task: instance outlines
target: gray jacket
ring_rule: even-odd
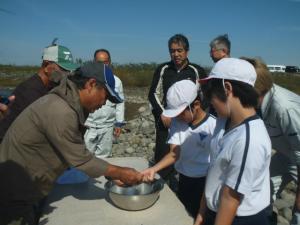
[[[273,85],[271,89],[265,96],[263,100],[261,108],[262,112],[262,116],[266,126],[272,142],[272,147],[281,153],[289,157],[292,161],[298,165],[300,165],[300,96],[288,90],[277,85]]]

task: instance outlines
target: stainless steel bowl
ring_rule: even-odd
[[[151,183],[142,183],[138,185],[125,187],[121,187],[117,185],[112,181],[108,181],[105,185],[105,187],[108,192],[109,197],[115,206],[119,208],[131,211],[142,210],[150,207],[156,202],[159,197],[159,194],[163,187],[164,183],[162,179],[158,179]]]

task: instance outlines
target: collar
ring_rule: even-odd
[[[271,104],[275,91],[275,85],[273,85],[271,89],[267,92],[263,98],[262,105],[261,104],[261,109],[262,117],[265,118],[265,117],[268,112],[270,108]]]

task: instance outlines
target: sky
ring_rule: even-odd
[[[111,52],[113,62],[121,64],[132,63],[161,63],[169,60],[168,39],[175,34],[180,33],[185,35],[189,40],[190,45],[189,60],[202,66],[209,66],[214,65],[209,55],[209,42],[220,34],[228,34],[231,44],[231,57],[245,56],[250,57],[260,57],[267,64],[292,65],[300,66],[300,0],[180,0],[91,0],[78,1],[70,0],[0,0],[0,64],[31,65],[40,65],[43,48],[51,44],[53,38],[58,38],[57,43],[70,49],[74,58],[80,58],[84,60],[91,60],[95,49],[106,48]]]

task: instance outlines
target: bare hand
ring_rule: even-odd
[[[203,218],[201,214],[199,213],[198,213],[196,218],[194,222],[194,225],[201,225],[203,222]]]
[[[120,174],[120,178],[119,178],[124,184],[131,185],[138,184],[142,182],[143,180],[143,175],[134,169],[125,167],[124,166],[121,170]]]
[[[114,130],[114,136],[118,138],[120,136],[121,132],[121,128],[119,127],[115,127]]]
[[[141,174],[143,174],[143,181],[146,182],[150,182],[154,180],[155,176],[155,170],[151,167],[149,168],[142,171],[141,170]]]
[[[15,99],[15,96],[13,95],[11,96],[8,97],[8,98],[10,102],[9,105],[7,105],[0,103],[0,118],[6,116],[7,112],[8,114],[9,108],[10,106]]]
[[[170,127],[171,122],[171,118],[170,117],[166,117],[161,114],[161,120],[165,127],[168,128]]]

